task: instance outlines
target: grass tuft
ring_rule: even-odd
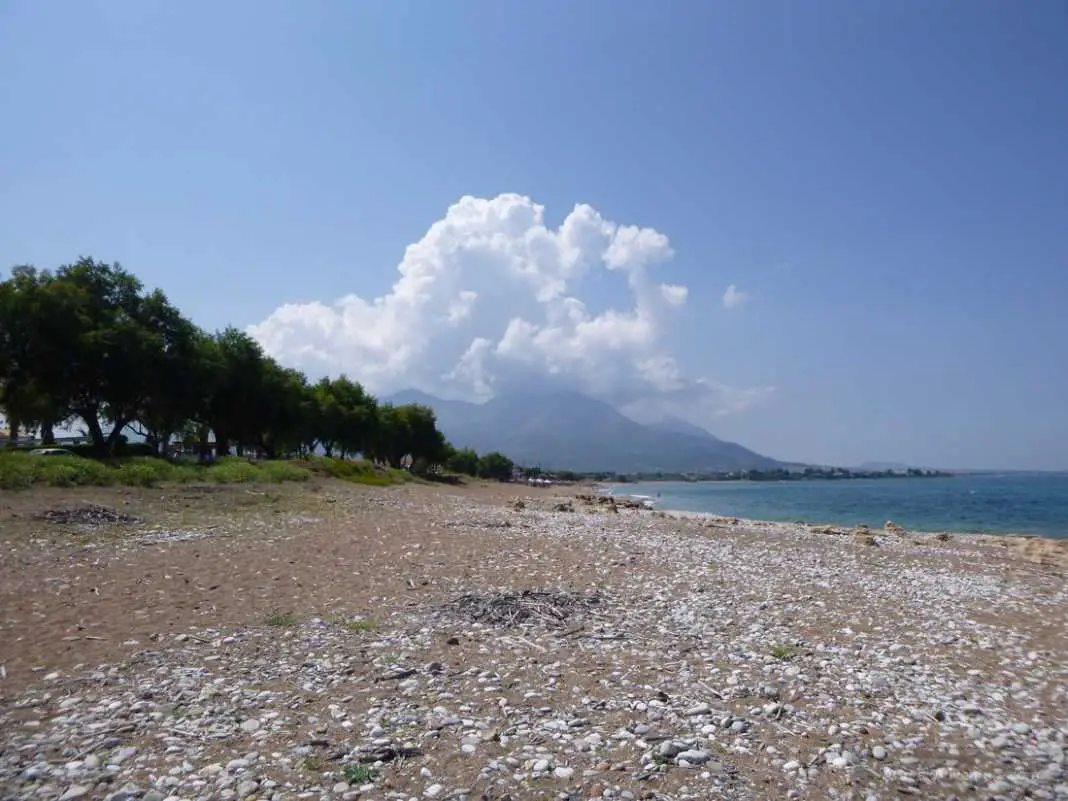
[[[343,773],[346,780],[350,785],[361,785],[373,781],[377,774],[374,769],[366,765],[354,763],[345,765],[343,769]]]
[[[358,619],[360,620],[340,621],[339,625],[348,631],[354,633],[362,633],[376,631],[377,625],[375,621],[370,619]]]
[[[274,611],[265,618],[265,624],[269,626],[280,627],[291,627],[295,625],[296,621],[295,615],[291,612]]]
[[[785,645],[777,645],[772,648],[771,655],[776,659],[782,661],[790,661],[796,654],[796,650],[793,646]]]

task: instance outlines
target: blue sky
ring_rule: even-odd
[[[1059,0],[910,2],[541,2],[91,2],[53,4],[8,0],[0,8],[0,265],[56,266],[83,254],[124,264],[206,327],[248,326],[279,358],[315,373],[347,370],[383,393],[408,382],[459,397],[549,375],[601,395],[682,412],[717,433],[779,458],[850,464],[873,458],[952,467],[1068,468],[1068,37],[1068,6]],[[577,204],[589,204],[582,255],[596,263],[577,272],[556,256],[561,225]],[[639,249],[617,225],[654,229],[667,240]],[[606,241],[630,248],[608,270],[598,259]],[[551,244],[525,251],[531,230],[550,233]],[[740,301],[727,309],[723,295],[732,284]],[[398,289],[402,259],[414,277]],[[554,296],[537,281],[563,280]]]

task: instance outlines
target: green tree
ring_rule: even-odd
[[[65,342],[75,335],[70,310],[66,303],[69,293],[56,285],[52,274],[27,266],[13,268],[11,277],[0,284],[0,403],[7,415],[12,441],[17,440],[20,428],[28,430],[39,429],[46,444],[52,442],[52,429],[69,417],[70,375],[70,356]]]
[[[370,457],[376,461],[395,467],[399,467],[410,437],[407,427],[407,422],[394,405],[387,403],[376,406],[369,449]]]
[[[368,450],[376,419],[374,398],[367,394],[361,385],[343,375],[335,379],[323,378],[313,388],[316,404],[316,411],[319,416],[318,430],[319,434],[318,441],[329,457],[336,448],[342,451],[340,455],[362,453]]]
[[[203,418],[205,392],[210,380],[210,364],[205,360],[207,336],[186,319],[163,308],[157,321],[161,338],[160,347],[148,354],[147,385],[144,395],[136,411],[136,418],[142,425],[146,443],[157,451],[166,447],[173,437],[189,427],[191,423]],[[160,299],[150,297],[149,304],[158,303]]]
[[[462,471],[507,477],[512,464],[499,454],[480,460],[472,450],[455,451],[438,429],[434,411],[426,406],[380,404],[358,383],[343,376],[310,384],[303,373],[278,364],[248,335],[231,327],[211,335],[200,330],[180,313],[160,290],[147,292],[138,279],[118,266],[82,258],[53,272],[18,266],[0,285],[0,404],[16,439],[20,430],[40,429],[46,441],[54,427],[79,417],[100,455],[112,454],[128,429],[136,430],[157,452],[176,437],[188,445],[199,444],[202,457],[209,454],[209,436],[214,433],[218,455],[259,447],[270,457],[310,451],[316,444],[341,455],[360,453],[396,467],[411,457],[415,471],[432,472],[451,459]]]
[[[266,358],[259,344],[245,333],[231,327],[213,336],[213,344],[203,356],[208,364],[209,379],[206,391],[208,404],[206,422],[215,435],[217,453],[221,456],[230,454],[235,445],[239,454],[243,454],[245,449],[258,443],[264,426],[263,397]]]
[[[500,481],[506,481],[511,480],[514,464],[508,457],[498,452],[492,452],[482,456],[479,460],[478,473],[480,477]]]
[[[420,460],[432,468],[443,464],[449,454],[449,446],[443,434],[437,429],[435,412],[429,407],[417,404],[410,404],[399,407],[398,411],[406,421],[406,428],[408,437],[406,451],[416,460]]]
[[[311,410],[314,406],[314,397],[307,383],[306,377],[299,371],[282,367],[270,358],[263,360],[260,381],[262,396],[253,416],[258,427],[258,436],[254,444],[263,449],[268,458],[275,458],[281,454],[296,451],[308,437],[308,425],[312,420]]]
[[[479,468],[479,456],[472,448],[464,448],[453,452],[446,462],[448,469],[454,472],[471,476],[477,476]]]
[[[57,304],[68,319],[42,337],[65,354],[68,367],[48,366],[69,395],[69,410],[83,421],[96,450],[101,453],[112,453],[127,426],[135,420],[153,395],[159,396],[162,371],[177,361],[167,356],[176,345],[175,337],[186,336],[187,331],[180,315],[159,289],[145,295],[140,281],[119,266],[82,258],[73,264],[61,267],[49,282],[48,291],[61,299]],[[105,435],[103,428],[104,421],[111,423],[110,431]]]
[[[411,456],[413,460],[420,460],[430,468],[443,464],[449,453],[448,444],[443,435],[436,427],[434,411],[428,407],[416,404],[397,406],[388,403],[377,406],[375,431],[371,441],[370,451],[373,458],[399,468],[404,456]]]

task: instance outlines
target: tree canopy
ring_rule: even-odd
[[[398,468],[409,459],[418,470],[432,471],[460,452],[465,473],[483,472],[477,454],[453,450],[437,427],[434,411],[427,406],[380,403],[359,384],[343,375],[311,383],[302,372],[277,364],[252,337],[232,327],[212,333],[197,328],[158,290],[147,291],[136,277],[119,266],[83,258],[52,271],[20,265],[0,285],[0,404],[6,415],[13,442],[21,431],[39,431],[43,442],[50,443],[56,427],[71,425],[82,428],[99,456],[112,455],[128,431],[139,435],[158,453],[177,440],[209,452],[212,436],[218,456],[257,450],[270,457],[321,450],[328,455],[361,455]]]
[[[506,481],[511,478],[514,467],[512,460],[498,452],[492,452],[482,456],[477,464],[479,477],[501,481]]]

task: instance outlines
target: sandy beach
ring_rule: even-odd
[[[623,508],[577,488],[508,485],[365,487],[320,481],[267,487],[43,490],[0,495],[0,799],[186,799],[713,799],[1068,798],[1068,550],[1056,541],[766,523]]]

